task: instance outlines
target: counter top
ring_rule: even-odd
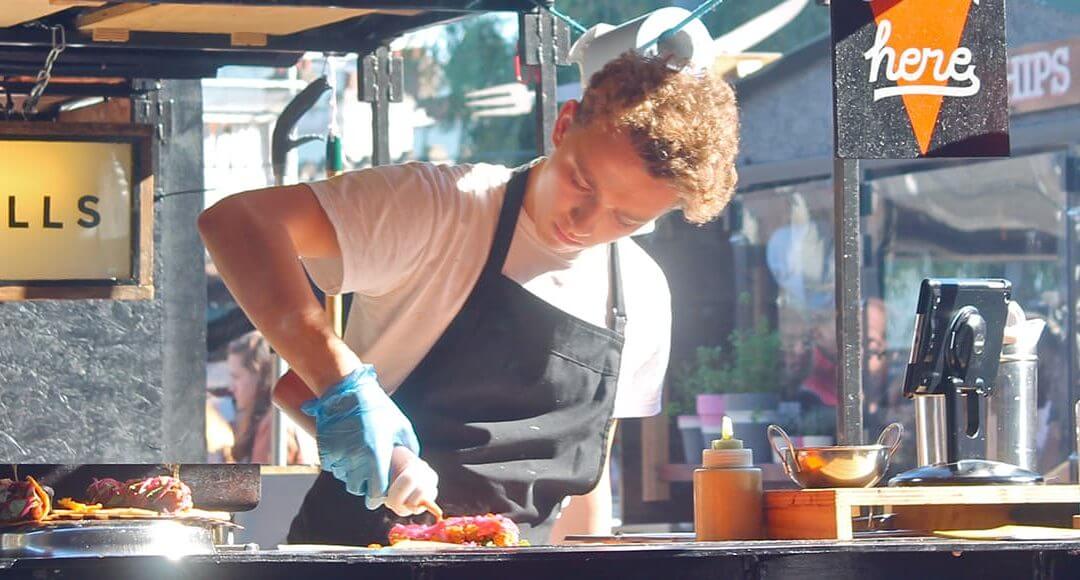
[[[396,550],[392,548],[374,549],[359,548],[355,551],[340,551],[316,553],[273,550],[228,553],[194,558],[224,561],[385,561],[389,562],[523,561],[571,558],[696,557],[751,556],[844,553],[933,552],[945,553],[999,551],[1059,551],[1080,553],[1080,541],[976,541],[925,537],[846,541],[806,540],[723,542],[681,542],[646,544],[599,544],[554,546],[535,546],[516,548],[472,548],[429,550]]]
[[[937,578],[972,580],[1080,577],[1080,541],[1056,542],[1032,541],[961,541],[933,538],[889,538],[851,541],[820,541],[816,540],[603,545],[544,546],[501,549],[396,550],[392,549],[362,549],[318,553],[271,550],[230,552],[173,559],[161,557],[133,557],[58,559],[0,559],[0,572],[6,577],[44,578],[81,577],[227,578],[269,580],[277,578],[365,578],[423,580],[550,579],[607,578],[623,580],[692,578],[772,580],[823,577],[835,580]]]

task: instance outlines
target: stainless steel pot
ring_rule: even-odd
[[[900,445],[903,428],[900,423],[892,423],[884,428],[876,443],[872,445],[811,447],[796,448],[784,430],[777,425],[769,425],[768,430],[770,443],[780,458],[785,472],[801,488],[872,487],[885,475],[891,458]],[[779,437],[786,445],[782,448],[776,443]]]

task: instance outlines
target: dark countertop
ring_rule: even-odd
[[[359,549],[345,552],[302,553],[273,550],[228,552],[209,556],[191,556],[172,560],[162,557],[126,557],[63,559],[0,559],[0,576],[38,579],[96,577],[123,578],[237,578],[265,580],[288,578],[323,580],[328,578],[438,580],[617,578],[621,580],[690,578],[725,579],[784,579],[788,578],[879,579],[944,578],[956,580],[1080,578],[1080,541],[1056,542],[1034,541],[960,541],[932,538],[893,538],[851,541],[782,541],[552,546],[499,549],[396,550]]]
[[[190,559],[223,562],[420,562],[424,563],[449,562],[548,561],[562,558],[577,559],[581,558],[698,557],[801,555],[838,553],[957,552],[1014,551],[1054,551],[1080,554],[1080,540],[1068,541],[977,541],[924,537],[854,540],[856,541],[794,540],[725,542],[687,542],[590,545],[540,546],[514,548],[472,548],[429,550],[364,549],[316,553],[271,550],[226,553],[213,556],[194,556]]]

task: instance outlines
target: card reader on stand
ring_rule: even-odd
[[[1042,476],[1019,466],[987,459],[987,415],[990,399],[995,396],[995,387],[1012,284],[1002,279],[927,279],[922,282],[918,301],[912,350],[905,378],[904,394],[916,403],[916,435],[920,466],[900,474],[888,481],[890,486],[993,484],[1031,484],[1043,482]]]

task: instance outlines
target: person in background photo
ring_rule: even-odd
[[[232,388],[236,403],[237,414],[234,428],[235,441],[230,454],[233,462],[267,464],[272,463],[271,451],[272,407],[271,389],[275,381],[273,369],[273,357],[268,343],[259,332],[250,332],[228,344],[227,361]],[[310,446],[302,445],[296,428],[290,424],[287,429],[287,464],[309,464],[315,462]]]

